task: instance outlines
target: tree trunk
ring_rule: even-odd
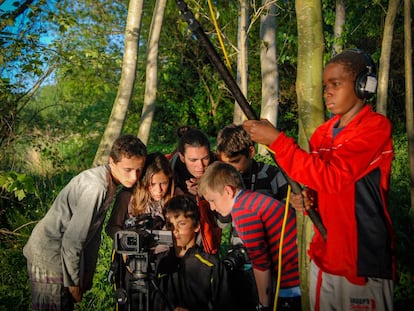
[[[343,29],[345,22],[346,11],[345,8],[344,0],[336,0],[335,22],[334,31],[334,35],[333,54],[335,55],[339,53],[343,50],[343,46],[342,37]]]
[[[393,32],[395,20],[397,14],[400,1],[398,0],[390,0],[386,16],[384,27],[379,69],[378,82],[378,88],[377,92],[378,96],[376,106],[376,111],[384,115],[387,115],[388,84],[389,78],[390,64],[391,50],[392,46]]]
[[[147,144],[149,138],[150,130],[153,119],[156,106],[156,100],[158,77],[157,79],[158,70],[158,66],[157,62],[158,58],[158,49],[161,29],[167,0],[157,0],[155,6],[150,31],[148,43],[148,49],[146,69],[146,82],[144,102],[138,134],[138,136],[144,144]]]
[[[135,79],[138,53],[138,46],[143,8],[143,0],[130,0],[129,5],[128,12],[125,35],[124,51],[122,69],[120,82],[117,95],[114,104],[110,117],[93,162],[93,166],[104,164],[108,162],[110,150],[114,141],[121,133],[126,117],[130,101],[132,96]]]
[[[247,99],[248,89],[248,78],[247,80],[248,72],[248,35],[247,31],[249,22],[249,2],[246,0],[240,0],[240,9],[238,23],[238,38],[237,42],[238,46],[237,63],[237,75],[236,79],[239,86],[242,92]],[[235,102],[233,119],[233,123],[237,124],[241,124],[245,118],[244,114],[239,105]]]
[[[279,76],[277,64],[276,37],[276,28],[277,24],[276,11],[276,4],[274,1],[262,0],[263,11],[260,17],[260,33],[261,45],[260,49],[262,92],[262,100],[260,117],[267,119],[275,126],[277,125],[279,98]],[[258,153],[263,155],[266,154],[266,149],[260,145],[258,149]]]
[[[411,209],[410,207],[413,222],[414,224],[414,118],[413,95],[413,79],[412,56],[411,14],[411,0],[404,0],[404,40],[405,78],[405,86],[406,90],[405,94],[406,116],[406,124],[408,140],[408,154],[410,177],[410,187]]]
[[[297,19],[298,37],[298,61],[296,85],[296,90],[298,99],[299,115],[299,143],[304,149],[308,149],[308,142],[310,137],[314,131],[320,124],[324,122],[324,107],[322,97],[322,66],[324,43],[322,30],[321,1],[317,0],[299,0],[295,2]],[[301,213],[297,213],[298,229],[298,241],[300,260],[300,268],[302,299],[302,308],[304,311],[309,310],[309,259],[307,255],[307,249],[313,234],[312,226],[310,220]]]

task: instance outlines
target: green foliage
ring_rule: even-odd
[[[28,193],[35,193],[34,183],[32,177],[25,174],[19,173],[13,171],[9,172],[0,172],[0,187],[7,192],[12,194],[20,201],[25,198]]]
[[[1,32],[0,37],[0,46],[2,50],[2,56],[0,59],[0,78],[5,84],[12,83],[18,88],[27,89],[27,79],[36,78],[42,75],[44,69],[43,62],[49,60],[53,57],[48,49],[46,49],[43,43],[40,39],[41,35],[45,34],[46,30],[42,25],[42,21],[47,17],[47,6],[45,0],[36,1],[36,5],[27,7],[23,14],[14,15],[9,12],[5,12],[1,15],[0,28]],[[18,2],[13,2],[13,10],[17,8],[19,4]],[[24,16],[24,21],[21,17]]]
[[[394,144],[395,156],[392,167],[391,186],[391,190],[389,202],[391,215],[395,232],[397,242],[396,247],[398,281],[396,283],[394,292],[397,303],[402,303],[409,300],[414,301],[414,267],[412,263],[414,262],[414,253],[410,250],[414,249],[414,231],[413,216],[410,210],[410,189],[408,159],[408,144],[407,137],[403,131],[396,129],[394,136]]]
[[[30,296],[25,261],[21,251],[34,224],[44,215],[58,193],[74,175],[90,166],[109,117],[117,91],[120,75],[127,1],[92,0],[51,2],[42,0],[33,2],[27,24],[4,17],[0,22],[0,46],[2,50],[0,57],[0,171],[0,227],[5,230],[0,232],[0,310],[29,310]],[[219,129],[232,122],[234,100],[208,59],[203,48],[194,38],[179,13],[175,1],[168,1],[160,43],[157,105],[148,145],[149,151],[171,152],[177,145],[176,128],[185,124],[200,128],[211,137],[212,145]],[[397,239],[397,264],[399,279],[394,288],[397,306],[414,297],[412,255],[414,232],[410,210],[407,140],[404,134],[404,84],[403,37],[401,17],[397,17],[392,53],[388,111],[393,124],[397,127],[394,134],[395,157],[392,170],[390,208]],[[297,36],[295,5],[293,1],[279,1],[277,39],[280,84],[279,127],[296,137],[297,111],[295,84],[296,72]],[[346,47],[360,47],[374,54],[374,59],[378,61],[387,2],[383,0],[371,2],[347,1],[344,34],[340,41]],[[111,239],[104,234],[93,287],[76,310],[113,310],[113,287],[107,280],[112,244]],[[145,1],[138,64],[134,91],[123,133],[136,133],[139,125],[145,84],[145,64],[146,42],[154,1]],[[259,25],[257,20],[249,31],[249,73],[248,98],[256,112],[260,112],[261,88]],[[234,72],[236,60],[237,1],[215,1],[214,7]],[[207,32],[218,53],[222,54],[206,2],[188,0],[189,4]],[[323,1],[323,10],[326,59],[330,58],[333,43],[334,1]],[[28,91],[51,66],[55,68],[53,74],[32,97],[24,97]],[[267,155],[259,159],[273,165],[271,157]],[[41,41],[47,31],[50,41]],[[9,31],[12,24],[17,27],[13,33]]]
[[[322,1],[324,25],[324,33],[327,55],[327,60],[331,55],[334,42],[341,44],[346,48],[353,47],[357,47],[362,48],[373,55],[378,50],[381,45],[381,36],[377,36],[382,32],[388,2],[383,0],[377,0],[372,2],[354,1],[345,3],[345,23],[343,29],[343,33],[341,38],[335,39],[333,30],[335,23],[335,7],[336,3],[331,1]]]
[[[81,303],[78,303],[75,310],[83,310],[87,311],[92,310],[114,310],[115,302],[115,293],[113,285],[108,279],[111,262],[112,246],[112,239],[104,233],[102,235],[102,241],[97,264],[97,267],[93,282],[93,288],[86,293]]]
[[[0,311],[12,310],[21,311],[29,310],[30,298],[30,290],[26,267],[26,261],[22,254],[21,250],[24,244],[22,239],[14,239],[10,238],[5,243],[3,236],[0,234],[0,267],[1,265],[0,274]]]

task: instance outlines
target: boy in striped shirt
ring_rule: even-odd
[[[245,247],[252,264],[260,303],[259,310],[272,310],[278,275],[280,275],[280,289],[278,289],[277,310],[301,310],[301,299],[300,295],[296,219],[294,209],[286,209],[286,221],[284,232],[282,230],[285,213],[285,204],[267,195],[245,189],[239,172],[230,164],[215,162],[208,167],[199,181],[198,191],[210,204],[210,208],[225,217],[231,215],[238,233]],[[281,255],[281,271],[278,271],[279,264],[280,242],[283,234],[283,239]]]

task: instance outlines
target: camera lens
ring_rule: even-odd
[[[239,247],[231,249],[227,255],[223,260],[223,263],[227,269],[227,270],[231,271],[238,270],[242,268],[243,268],[244,264],[249,262],[249,259],[245,250],[242,246]]]

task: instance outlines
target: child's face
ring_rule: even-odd
[[[151,183],[149,187],[149,191],[151,196],[153,200],[158,201],[162,200],[165,196],[167,193],[169,185],[169,179],[167,175],[163,172],[160,172],[153,175],[152,175],[151,179]]]
[[[126,187],[129,188],[133,187],[139,178],[145,163],[145,157],[137,157],[136,156],[129,158],[123,157],[120,162],[115,163],[111,157],[109,162],[111,169],[111,173],[113,177],[116,182],[121,184]]]
[[[229,157],[224,153],[222,152],[218,154],[218,158],[223,162],[231,165],[242,174],[249,171],[251,166],[251,158],[246,156],[247,155],[238,155],[234,157]]]
[[[210,162],[210,152],[207,146],[198,147],[186,146],[184,154],[179,153],[180,159],[186,166],[188,170],[194,177],[199,178],[203,175],[206,169]]]
[[[218,192],[212,191],[207,189],[206,194],[205,192],[204,197],[209,203],[211,210],[216,211],[223,216],[227,216],[231,214],[232,206],[233,208],[235,194],[234,189],[228,186],[225,186],[222,195]]]
[[[199,226],[195,227],[192,218],[188,217],[185,217],[183,213],[178,214],[166,212],[166,216],[167,228],[172,231],[175,243],[175,247],[177,247],[185,250],[191,247],[195,244],[196,239],[196,235],[199,230]]]
[[[344,116],[352,116],[360,109],[363,104],[363,101],[357,97],[354,89],[355,81],[355,77],[345,68],[343,64],[331,63],[325,67],[323,75],[324,97],[326,107],[334,114]]]

